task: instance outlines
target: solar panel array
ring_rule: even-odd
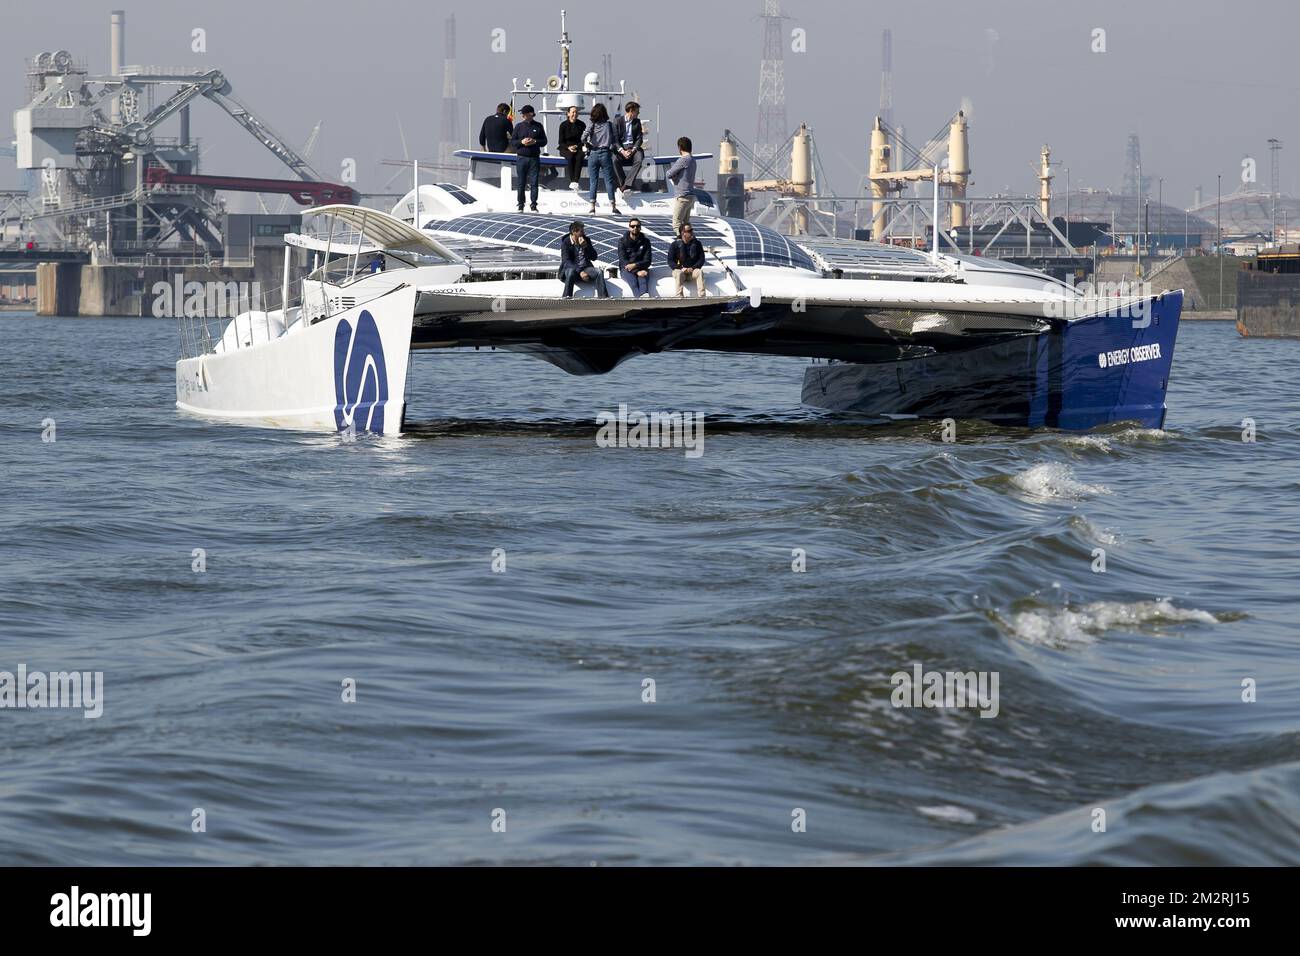
[[[446,220],[431,220],[424,225],[426,229],[458,234],[486,240],[532,246],[558,254],[563,237],[568,233],[570,220],[551,215],[508,213],[485,213],[464,216]],[[618,241],[626,232],[626,226],[616,220],[592,218],[583,220],[586,234],[596,247],[599,258],[607,262],[616,262],[618,258]],[[649,234],[655,263],[662,264],[667,260],[668,246],[661,238]]]
[[[560,239],[567,231],[568,223],[557,217],[537,214],[483,213],[442,220],[431,220],[423,226],[428,229],[523,245],[529,245],[543,248],[558,247]]]
[[[442,237],[441,241],[451,250],[466,259],[472,273],[517,272],[546,272],[556,270],[560,262],[558,249],[544,251],[480,241],[463,237]]]
[[[900,276],[914,277],[939,275],[944,272],[943,267],[936,265],[927,254],[904,247],[866,241],[823,237],[800,237],[797,244],[812,255],[820,267],[826,270],[841,270],[847,277]]]
[[[465,190],[451,183],[437,183],[436,186],[449,193],[456,198],[463,204],[471,204],[475,201],[473,196]]]
[[[737,219],[709,220],[692,221],[696,236],[706,247],[723,246],[725,255],[734,250],[737,264],[801,268],[817,272],[818,266],[803,248],[771,229]],[[434,219],[423,224],[425,229],[483,240],[530,246],[557,254],[571,220],[553,215],[500,212],[472,214],[451,219]],[[583,218],[585,230],[603,261],[617,262],[619,239],[626,234],[626,221],[605,217]],[[638,216],[651,243],[655,264],[665,264],[673,235],[671,216]]]
[[[815,264],[803,250],[789,242],[787,238],[770,229],[737,219],[727,219],[735,238],[736,260],[739,265],[764,265],[787,266],[817,271]]]

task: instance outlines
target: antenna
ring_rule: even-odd
[[[413,218],[413,224],[417,231],[420,227],[419,222],[420,199],[419,194],[419,162],[417,158],[413,163],[414,190],[415,196]]]
[[[893,108],[892,40],[892,33],[891,29],[885,29],[882,34],[882,63],[881,86],[879,104],[879,115],[888,128],[892,128],[894,123]]]
[[[561,69],[561,90],[569,91],[570,61],[570,41],[567,33],[566,22],[566,11],[561,9],[561,36],[560,43],[562,52]]]

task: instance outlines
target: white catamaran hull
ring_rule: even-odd
[[[238,346],[179,361],[176,370],[177,407],[182,410],[209,418],[259,425],[295,428],[368,431],[391,435],[401,432],[416,290],[404,285],[387,294],[304,327],[299,324],[277,338]]]

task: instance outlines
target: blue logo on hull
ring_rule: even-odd
[[[341,320],[336,329],[334,371],[336,400],[335,413],[336,426],[340,431],[355,422],[356,430],[383,433],[385,404],[388,398],[387,372],[379,330],[370,312],[363,310],[356,322],[355,331],[348,319]]]

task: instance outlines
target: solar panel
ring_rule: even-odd
[[[773,230],[738,219],[726,219],[735,237],[736,260],[739,265],[761,265],[794,267],[817,271],[815,264],[803,250],[791,244],[788,239]]]
[[[482,213],[464,216],[446,220],[432,220],[426,223],[424,228],[467,235],[509,243],[547,248],[558,245],[560,238],[567,232],[568,222],[556,217],[537,214]]]
[[[911,277],[940,275],[946,270],[935,264],[927,254],[899,246],[849,239],[801,237],[797,244],[812,256],[820,268],[826,271],[837,270],[850,277],[898,275]]]
[[[730,247],[732,242],[729,236],[702,221],[692,220],[691,224],[697,236],[705,246],[721,244]],[[637,217],[647,231],[666,237],[668,241],[675,237],[670,216],[651,215]]]
[[[559,266],[559,251],[542,251],[521,247],[478,241],[464,237],[444,237],[441,241],[452,251],[466,259],[472,273],[497,272],[510,272],[551,271]]]
[[[475,201],[473,196],[462,188],[450,183],[437,183],[436,186],[451,194],[463,204],[471,204]]]

